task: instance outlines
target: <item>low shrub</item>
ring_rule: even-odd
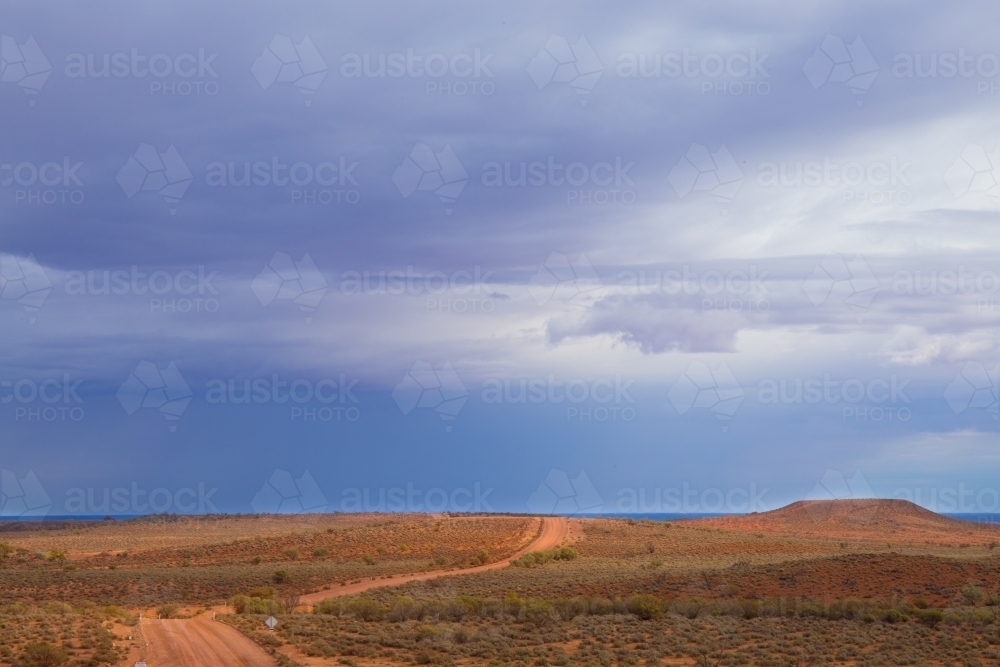
[[[935,627],[944,620],[944,613],[938,609],[918,609],[915,613],[915,617],[919,622],[932,628]]]
[[[663,606],[660,600],[651,595],[645,594],[640,594],[632,596],[627,603],[628,612],[644,620],[649,620],[660,616],[663,612]]]
[[[264,614],[268,615],[281,614],[285,612],[284,607],[276,601],[268,598],[252,597],[245,595],[237,595],[230,599],[230,606],[232,606],[237,614]]]
[[[313,606],[313,613],[339,616],[342,611],[341,600],[334,598],[325,598]]]
[[[68,661],[68,656],[64,650],[44,642],[30,644],[26,646],[22,658],[22,662],[28,667],[56,667]]]
[[[348,610],[357,617],[366,622],[371,622],[381,620],[386,616],[388,609],[374,599],[366,597],[361,597],[355,599],[348,603]]]
[[[562,560],[565,561],[575,560],[579,555],[577,551],[569,547],[555,548],[557,549],[530,552],[524,555],[510,564],[517,567],[531,567],[539,565],[543,565],[549,562]]]
[[[156,610],[159,618],[166,619],[174,618],[177,614],[179,607],[177,604],[170,603],[159,606]]]

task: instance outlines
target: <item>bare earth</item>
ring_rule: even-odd
[[[548,550],[561,544],[569,537],[570,527],[570,520],[564,517],[545,517],[537,520],[541,522],[541,531],[536,539],[509,558],[504,560],[461,570],[439,570],[406,575],[400,575],[329,588],[300,597],[300,603],[304,605],[312,605],[326,598],[357,594],[375,588],[396,586],[415,581],[423,581],[443,576],[468,574],[488,571],[506,567],[512,561],[531,551]]]
[[[209,615],[203,614],[191,620],[161,620],[143,619],[141,627],[150,651],[148,662],[153,667],[273,667],[277,663],[259,646],[230,626],[212,621]]]
[[[185,620],[163,620],[143,619],[141,627],[150,652],[148,661],[151,667],[273,667],[277,663],[254,642],[231,627],[211,620],[209,614],[203,614],[193,619]],[[299,601],[303,604],[314,604],[324,598],[356,594],[373,588],[396,586],[413,581],[421,581],[443,576],[450,576],[488,571],[505,567],[513,560],[531,551],[550,549],[566,541],[570,534],[570,520],[564,517],[547,517],[536,520],[541,522],[541,531],[534,540],[508,559],[462,570],[442,570],[370,580],[327,589],[303,596]]]

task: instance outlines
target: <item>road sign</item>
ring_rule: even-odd
[[[278,623],[277,619],[272,616],[270,616],[266,619],[265,623],[271,631],[273,630]]]

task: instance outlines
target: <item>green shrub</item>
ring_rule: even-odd
[[[969,618],[970,622],[980,625],[988,625],[996,620],[995,614],[990,611],[983,609],[978,609],[973,611]]]
[[[570,599],[560,599],[555,601],[553,605],[559,617],[565,621],[571,620],[576,617],[588,613],[588,605],[587,600],[580,598],[574,598]]]
[[[251,590],[248,595],[250,597],[254,597],[264,599],[274,599],[275,590],[269,586],[263,586]]]
[[[814,602],[804,602],[800,604],[798,611],[799,616],[809,618],[822,618],[826,616],[826,611],[821,604]]]
[[[651,595],[645,594],[638,594],[630,597],[627,604],[628,612],[644,620],[649,620],[658,617],[662,614],[663,608],[661,603],[658,599]]]
[[[976,602],[984,597],[983,592],[978,588],[972,584],[968,584],[961,589],[961,593],[966,600],[968,604],[972,605],[976,604]]]
[[[252,597],[245,595],[237,595],[230,599],[230,604],[234,609],[237,614],[264,614],[271,615],[284,613],[285,611],[281,604],[274,600],[266,598]]]
[[[743,618],[748,619],[757,618],[760,614],[760,603],[755,600],[742,599],[740,603]]]
[[[335,598],[325,598],[313,606],[313,613],[340,616],[342,608],[340,600]]]
[[[325,557],[329,555],[329,549],[325,547],[317,547],[313,552],[313,557],[321,557],[319,558]]]
[[[887,623],[895,623],[900,622],[905,619],[902,614],[898,610],[893,608],[890,608],[882,612],[881,616],[881,620]]]
[[[675,603],[675,609],[677,613],[689,619],[694,619],[698,617],[705,605],[705,601],[697,597]]]
[[[938,609],[919,609],[915,611],[915,617],[919,622],[932,628],[935,627],[944,620],[944,612]]]
[[[529,552],[510,564],[520,567],[531,567],[537,565],[543,565],[554,560],[562,560],[566,561],[575,560],[579,555],[577,551],[568,547],[557,548],[557,549]]]
[[[523,612],[525,621],[531,623],[539,628],[547,627],[552,624],[557,620],[555,612],[552,604],[546,601],[528,601],[524,608]]]
[[[412,619],[420,619],[422,609],[422,605],[416,604],[412,598],[407,596],[397,596],[388,614],[389,619],[393,621],[402,621]]]
[[[22,657],[22,662],[28,667],[55,667],[64,663],[68,660],[67,654],[60,648],[56,647],[44,642],[30,644],[26,646]]]
[[[274,583],[279,584],[284,584],[289,582],[291,578],[287,570],[281,569],[274,572],[273,579]]]
[[[521,613],[525,604],[516,592],[509,592],[504,598],[502,605],[502,612],[506,615],[517,618]]]
[[[157,613],[160,618],[167,619],[173,618],[177,613],[179,609],[179,605],[170,603],[168,604],[164,604],[157,608]]]
[[[361,597],[353,600],[348,604],[349,611],[362,620],[366,622],[371,622],[380,620],[385,617],[388,610],[374,599],[366,597]]]

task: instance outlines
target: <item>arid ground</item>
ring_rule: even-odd
[[[797,503],[772,512],[736,517],[672,521],[509,516],[417,515],[339,515],[207,517],[150,517],[125,521],[6,524],[0,534],[0,663],[21,666],[122,664],[146,659],[150,666],[443,665],[1000,665],[1000,528],[947,519],[904,501],[858,500]],[[278,622],[272,631],[264,624],[270,615]]]

